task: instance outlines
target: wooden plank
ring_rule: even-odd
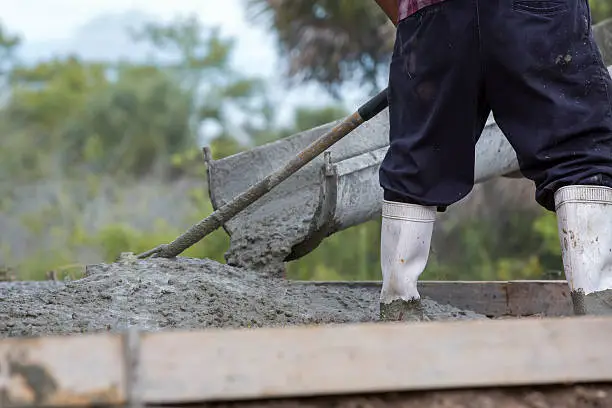
[[[124,361],[122,337],[105,334],[80,336],[18,339],[13,338],[0,341],[0,407],[53,406],[83,406],[93,402],[109,405],[123,404],[126,400],[126,394],[124,374]]]
[[[418,281],[418,287],[421,295],[432,299],[441,304],[449,304],[462,309],[466,309],[492,317],[541,315],[550,317],[567,316],[574,315],[568,286],[566,280],[526,280],[524,281]],[[380,291],[381,281],[291,281],[292,284],[304,285],[357,287],[368,288],[374,291]]]
[[[509,281],[507,287],[507,291],[508,305],[507,314],[513,316],[523,316],[539,314],[550,317],[555,316],[573,316],[573,304],[571,298],[569,287],[566,281],[556,281],[556,284],[549,281]]]
[[[366,324],[243,330],[214,330],[202,332],[176,332],[143,334],[138,372],[142,401],[152,404],[191,403],[218,400],[234,400],[403,391],[572,383],[612,382],[612,354],[608,352],[612,330],[612,318],[575,318],[496,320],[461,322],[434,322],[407,324]]]
[[[507,282],[455,282],[441,281],[439,282],[424,282],[419,286],[419,290],[422,296],[430,298],[442,304],[449,304],[461,309],[471,310],[478,313],[493,317],[505,316],[508,313],[507,306],[508,301],[507,296]]]

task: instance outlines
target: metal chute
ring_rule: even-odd
[[[323,239],[334,233],[371,220],[379,216],[381,211],[382,190],[378,182],[378,170],[388,147],[388,110],[386,109],[325,152],[254,204],[225,224],[224,228],[231,237],[237,230],[256,222],[274,223],[279,208],[283,208],[283,222],[293,228],[300,223],[301,233],[293,237],[291,253],[286,260],[298,259],[315,249]],[[211,160],[210,153],[206,155],[209,192],[214,209],[218,208],[272,172],[298,152],[337,123],[333,122],[263,146],[218,160]],[[498,176],[510,175],[518,170],[516,154],[491,116],[476,147],[475,182],[479,183]]]

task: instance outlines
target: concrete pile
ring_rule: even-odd
[[[139,260],[128,259],[115,263],[89,266],[86,278],[69,282],[0,282],[0,337],[103,332],[121,332],[130,327],[151,331],[171,329],[201,329],[209,327],[268,327],[307,324],[325,324],[376,321],[378,314],[378,290],[373,288],[339,288],[310,285],[296,285],[281,279],[263,276],[257,272],[235,268],[209,260],[178,258],[174,260],[161,259]],[[427,317],[433,320],[479,319],[487,317],[425,299]]]

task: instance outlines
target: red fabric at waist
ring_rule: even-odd
[[[444,1],[446,0],[399,0],[399,19],[400,21],[405,18],[415,13],[421,9],[428,6]]]

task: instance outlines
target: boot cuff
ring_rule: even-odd
[[[409,221],[428,222],[434,222],[436,219],[436,215],[437,211],[435,206],[430,207],[413,204],[394,202],[383,200],[382,213],[383,218],[389,218]]]
[[[561,205],[572,202],[585,203],[589,203],[612,204],[612,188],[603,186],[583,185],[572,185],[563,187],[557,190],[555,194],[555,201],[556,209],[558,209]]]

